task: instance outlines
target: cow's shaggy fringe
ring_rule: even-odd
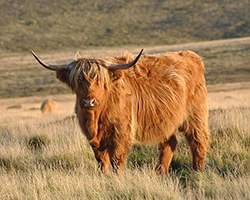
[[[74,91],[77,91],[79,82],[83,83],[83,79],[87,79],[87,81],[92,82],[96,81],[100,83],[104,83],[108,85],[110,81],[108,70],[103,67],[104,63],[104,62],[98,59],[86,59],[82,58],[77,60],[71,65],[69,76],[69,81]]]

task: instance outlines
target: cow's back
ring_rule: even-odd
[[[172,53],[168,53],[154,56],[146,55],[138,62],[137,66],[129,70],[126,76],[134,94],[133,95],[133,107],[131,113],[133,121],[134,139],[141,142],[161,141],[171,136],[172,133],[178,129],[188,117],[189,113],[194,108],[192,104],[199,104],[200,98],[204,103],[206,100],[206,91],[204,75],[204,67],[201,59],[198,55],[191,51],[182,51],[184,52]],[[196,99],[196,92],[199,97]]]

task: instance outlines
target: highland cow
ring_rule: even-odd
[[[167,173],[177,144],[177,140],[176,136],[179,131],[183,133],[191,149],[193,160],[193,170],[202,170],[204,167],[207,148],[209,142],[208,119],[207,94],[204,75],[204,66],[202,60],[198,55],[191,51],[174,52],[157,55],[146,55],[140,59],[142,52],[137,56],[128,53],[121,56],[98,59],[79,58],[66,65],[51,65],[44,63],[32,50],[31,52],[38,62],[45,68],[55,71],[58,79],[62,82],[67,84],[76,95],[75,111],[81,128],[93,149],[97,161],[103,173],[107,173],[110,161],[114,170],[119,174],[123,167],[127,153],[133,144],[138,143],[146,144],[149,143],[158,143],[160,153],[159,162],[156,167],[156,171],[161,174]]]
[[[52,100],[46,99],[48,100],[46,100],[42,103],[41,108],[42,113],[46,114],[51,113],[56,111],[58,107],[57,102],[56,102]]]

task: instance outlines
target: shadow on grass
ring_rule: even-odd
[[[60,155],[56,155],[44,157],[40,155],[32,159],[26,157],[8,158],[4,157],[0,158],[0,171],[7,172],[26,172],[33,171],[37,169],[53,170],[64,171],[69,171],[74,170],[82,166],[83,164],[78,156],[80,156],[81,155],[67,154],[58,154]]]
[[[145,146],[147,147],[137,145],[132,148],[132,149],[128,156],[127,161],[127,167],[130,169],[142,169],[142,170],[146,167],[150,168],[154,170],[158,161],[159,155],[159,154],[158,150],[156,146]],[[181,181],[184,185],[186,181],[186,177],[189,176],[191,167],[191,158],[189,158],[180,155],[182,154],[176,151],[174,154],[169,170],[169,174],[171,175],[172,173],[181,177]]]

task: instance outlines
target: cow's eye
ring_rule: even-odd
[[[83,78],[79,76],[78,79],[79,84],[80,83],[83,82]]]

